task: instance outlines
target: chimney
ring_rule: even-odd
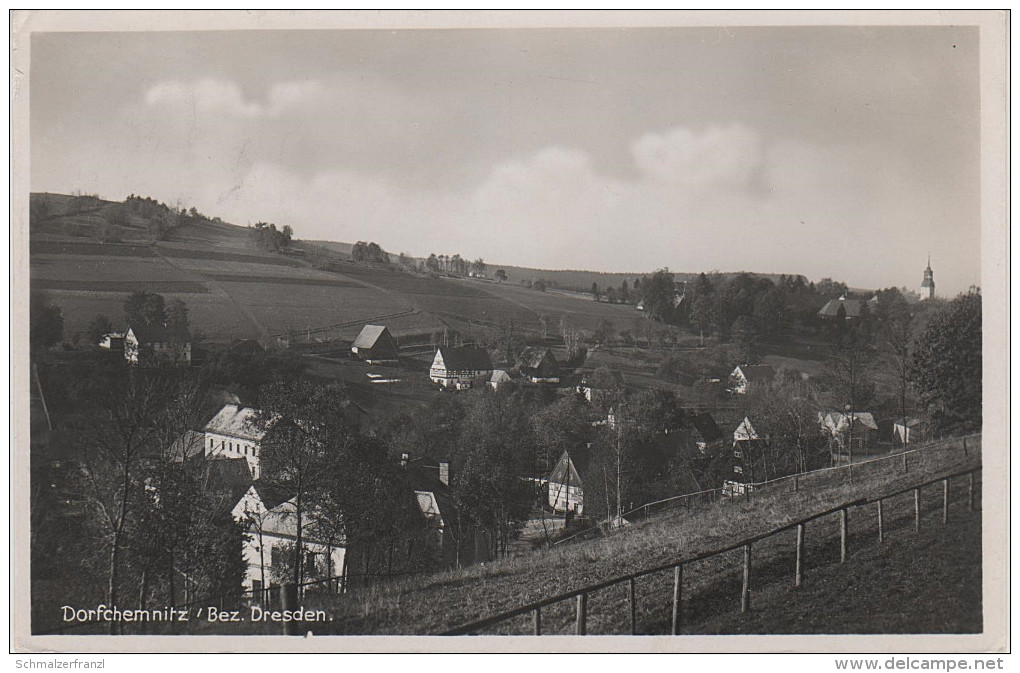
[[[439,462],[439,479],[444,485],[448,486],[450,485],[449,472],[449,462]]]

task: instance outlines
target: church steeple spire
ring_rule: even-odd
[[[920,292],[922,300],[925,299],[933,298],[935,293],[935,286],[933,278],[933,273],[930,262],[930,252],[928,255],[927,265],[924,271],[923,279]]]

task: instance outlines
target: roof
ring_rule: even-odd
[[[473,347],[459,347],[441,346],[437,349],[447,369],[454,371],[472,370],[479,371],[485,370],[490,371],[494,369],[488,352],[483,348]]]
[[[690,420],[692,426],[706,443],[714,442],[723,438],[724,434],[710,413],[706,412],[694,415]]]
[[[190,332],[186,327],[178,326],[169,327],[161,325],[144,325],[141,324],[128,326],[128,331],[132,332],[139,343],[190,343],[192,339]]]
[[[520,356],[519,361],[521,368],[538,369],[544,364],[558,364],[550,349],[546,348],[529,347],[524,349]]]
[[[426,465],[417,462],[406,465],[409,487],[414,490],[419,509],[425,517],[438,517],[441,524],[448,520],[452,520],[455,510],[455,504],[451,495],[449,487],[439,479],[439,465]]]
[[[227,458],[217,457],[217,458],[205,460],[200,474],[202,491],[216,499],[216,509],[218,513],[229,512],[236,505],[252,485],[252,474],[246,458]]]
[[[859,317],[861,312],[861,307],[865,302],[859,299],[846,299],[842,298],[830,300],[819,310],[818,315],[822,317],[837,317],[840,306],[844,308],[846,317]]]
[[[842,412],[828,412],[821,421],[830,431],[839,432],[845,431],[848,425],[847,419],[849,415]],[[870,412],[855,412],[853,415],[856,424],[860,425],[873,430],[878,430],[879,428],[873,416]]]
[[[921,425],[920,419],[916,418],[908,418],[905,425],[909,428],[914,427]],[[903,419],[895,419],[893,422],[894,426],[903,426]]]
[[[256,427],[259,410],[251,407],[243,407],[236,404],[226,404],[204,427],[204,432],[226,435],[259,442],[265,435],[265,429],[260,429]]]
[[[509,374],[505,370],[499,369],[495,369],[490,377],[489,382],[494,383],[501,383],[508,382],[512,380]]]
[[[204,434],[191,430],[187,430],[171,445],[170,452],[171,461],[180,462],[186,461],[195,456],[203,454],[204,448]]]
[[[761,439],[748,417],[745,417],[734,432],[734,441],[739,441],[756,440]]]
[[[592,458],[591,451],[587,448],[580,448],[564,452],[550,474],[549,479],[550,483],[575,485],[582,486],[583,482],[581,475],[585,474]]]
[[[260,479],[252,483],[265,507],[270,510],[295,496],[288,488],[274,484],[268,483]]]
[[[387,327],[378,325],[365,325],[354,341],[351,347],[371,349],[377,345],[392,346],[392,337],[389,333]],[[390,338],[382,344],[377,343],[384,334]]]
[[[742,365],[735,368],[734,375],[739,370],[748,383],[768,383],[774,380],[776,373],[775,369],[768,365]]]

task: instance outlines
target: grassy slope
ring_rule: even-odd
[[[966,460],[956,448],[930,454],[913,464],[908,475],[901,474],[895,460],[878,467],[858,468],[856,485],[806,486],[798,493],[761,494],[750,502],[731,501],[692,510],[662,514],[610,538],[566,546],[513,559],[359,591],[328,603],[336,618],[332,625],[339,633],[431,633],[641,568],[725,546],[739,539],[771,529],[842,502],[914,483],[977,461],[973,454]],[[732,583],[738,582],[739,552],[696,564],[685,572],[693,604],[708,607],[715,600],[731,609],[737,595]],[[668,606],[670,576],[666,573],[638,581],[641,630],[655,633]],[[614,633],[626,631],[620,605],[625,587],[617,587],[591,596],[589,626],[592,633]],[[789,577],[792,545],[789,532],[755,545],[756,574],[778,567]],[[834,516],[809,524],[808,553],[815,569],[832,561],[837,524]],[[874,528],[873,511],[856,509],[851,516],[851,537],[871,544]],[[551,634],[572,629],[570,604],[543,611],[543,622]],[[911,501],[907,495],[889,503],[891,517],[909,516]],[[528,619],[521,618],[493,632],[525,633]],[[929,512],[937,493],[933,487],[923,495]],[[706,608],[705,623],[715,612]]]

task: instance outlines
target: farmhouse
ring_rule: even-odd
[[[470,347],[458,347],[440,346],[437,350],[430,369],[430,380],[445,387],[459,390],[471,388],[480,379],[484,380],[491,376],[493,368],[488,352],[484,348]]]
[[[484,540],[475,535],[473,527],[462,525],[460,513],[450,492],[450,471],[448,462],[441,462],[436,465],[410,464],[407,468],[408,479],[415,496],[418,508],[425,522],[424,539],[419,536],[418,544],[422,546],[425,558],[430,558],[442,569],[451,569],[490,559]],[[409,546],[417,542],[412,539]]]
[[[124,336],[124,358],[133,364],[152,364],[169,363],[185,366],[190,365],[192,352],[191,335],[187,328],[152,325],[136,325],[129,326]]]
[[[206,457],[243,458],[248,461],[254,480],[260,478],[260,445],[266,433],[265,429],[257,427],[259,410],[234,404],[225,404],[203,429],[204,436],[203,443]]]
[[[357,357],[370,363],[377,362],[394,361],[398,360],[398,348],[396,342],[386,326],[375,325],[365,325],[353,343],[351,349],[352,353]]]
[[[534,383],[560,383],[560,367],[551,350],[529,347],[522,352],[519,361],[519,369],[522,375]]]
[[[823,433],[828,437],[833,460],[840,462],[848,462],[851,452],[867,452],[874,449],[874,444],[879,436],[879,428],[870,412],[856,412],[852,415],[842,412],[829,412],[825,414],[819,413],[818,417]],[[852,447],[850,444],[852,433]]]
[[[590,461],[591,454],[590,449],[584,448],[571,451],[564,451],[550,474],[548,481],[548,503],[553,510],[559,512],[570,512],[578,515],[583,514],[584,501],[583,494],[583,483],[580,475],[585,472]]]
[[[729,378],[729,388],[732,393],[737,394],[746,394],[751,385],[766,385],[774,380],[776,375],[775,369],[768,365],[739,365],[734,369]]]
[[[862,312],[862,308],[866,306],[867,302],[861,299],[848,299],[845,294],[837,299],[829,300],[819,311],[817,315],[824,321],[828,321],[851,320],[860,318]]]

